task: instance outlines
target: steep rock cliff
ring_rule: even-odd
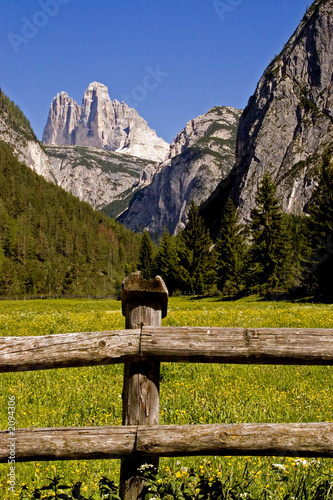
[[[169,150],[169,145],[162,139],[157,136],[155,131],[149,128],[147,123],[134,108],[130,108],[126,103],[111,100],[106,86],[97,82],[93,82],[88,87],[84,95],[81,107],[64,92],[58,94],[52,101],[46,126],[43,135],[43,142],[47,145],[76,145],[109,150],[123,153],[153,161],[163,161]]]
[[[315,185],[315,175],[320,165],[323,152],[327,146],[333,143],[333,0],[316,0],[308,10],[299,26],[282,51],[267,68],[240,120],[237,141],[235,166],[230,177],[230,184],[225,183],[226,189],[221,189],[220,204],[224,204],[226,195],[231,185],[231,195],[239,208],[239,214],[244,221],[248,221],[255,202],[256,191],[265,170],[269,171],[277,185],[277,193],[280,198],[285,212],[297,214],[304,212]]]
[[[81,107],[71,98],[70,98],[66,92],[62,92],[56,96],[52,102],[46,126],[43,133],[43,142],[46,144],[57,144],[58,146],[69,145],[73,145],[75,140],[75,128],[81,114]]]
[[[170,147],[169,158],[154,168],[150,167],[144,170],[140,179],[142,189],[135,194],[128,209],[119,217],[119,221],[123,223],[129,228],[135,231],[147,229],[153,234],[160,235],[165,226],[172,233],[176,234],[186,226],[188,206],[192,198],[199,204],[206,200],[216,187],[220,179],[228,174],[234,163],[236,133],[241,111],[228,107],[215,107],[206,114],[188,122],[185,128],[176,137]]]

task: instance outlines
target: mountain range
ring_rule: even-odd
[[[170,145],[157,136],[144,119],[124,102],[112,101],[105,85],[94,81],[88,86],[80,106],[65,92],[58,93],[52,102],[43,137],[43,144],[39,143],[33,133],[15,126],[7,120],[5,112],[0,114],[0,139],[11,145],[18,158],[39,174],[74,194],[94,207],[115,217],[133,231],[147,229],[156,236],[160,235],[165,227],[175,235],[186,225],[188,205],[192,197],[200,207],[213,236],[218,234],[221,216],[227,199],[230,195],[237,207],[241,221],[248,222],[255,203],[256,192],[265,171],[269,171],[277,186],[277,192],[285,213],[303,214],[311,197],[324,151],[333,146],[333,0],[316,0],[308,9],[302,21],[279,55],[274,58],[262,76],[254,93],[243,112],[230,107],[217,106],[201,116],[190,120]]]
[[[186,126],[176,137],[171,145],[168,159],[157,166],[155,172],[147,186],[137,191],[132,199],[128,209],[119,216],[119,221],[134,231],[148,230],[155,235],[160,235],[165,227],[172,234],[177,234],[186,226],[188,208],[192,198],[200,206],[216,188],[221,178],[225,178],[229,173],[233,165],[237,129],[241,111],[228,107],[217,107],[198,117],[188,122]]]
[[[136,261],[139,242],[139,237],[123,226],[62,189],[53,182],[49,182],[18,160],[18,155],[36,169],[44,159],[48,166],[47,155],[37,141],[28,121],[20,110],[0,91],[0,109],[1,123],[5,123],[6,132],[2,132],[8,142],[0,140],[0,296],[53,295],[92,294],[112,294],[124,277],[124,268],[129,267]],[[10,145],[16,139],[16,150]],[[39,163],[32,162],[39,158]]]

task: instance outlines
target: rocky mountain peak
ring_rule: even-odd
[[[168,158],[172,158],[185,151],[188,147],[193,147],[200,139],[202,143],[203,137],[211,137],[215,139],[220,139],[229,140],[234,133],[239,120],[240,112],[231,107],[223,106],[225,107],[217,107],[210,109],[207,113],[189,121],[187,123],[185,127],[175,138],[170,147]],[[210,146],[216,151],[216,142],[213,141]]]
[[[59,144],[57,145],[73,144],[75,127],[81,113],[81,107],[64,91],[56,95],[51,104],[47,123],[43,135],[43,142],[50,144]]]
[[[286,213],[300,214],[305,211],[316,183],[316,174],[320,166],[323,153],[333,140],[333,0],[317,0],[307,11],[302,21],[280,54],[274,58],[264,73],[240,120],[237,138],[236,155],[236,163],[229,178],[230,182],[219,185],[219,193],[211,204],[206,207],[207,219],[212,227],[217,222],[229,193],[238,207],[239,214],[243,221],[249,221],[255,202],[256,193],[265,171],[269,171],[277,186],[277,192],[283,208]]]
[[[124,102],[120,103],[116,100],[112,101],[109,94],[107,85],[97,82],[92,82],[85,91],[81,107],[64,92],[57,94],[52,103],[43,136],[43,142],[47,145],[76,145],[104,149],[128,154],[153,161],[161,161],[165,159],[170,146],[153,131],[135,109],[130,107]]]
[[[95,82],[91,82],[86,90],[85,94],[89,93],[90,92],[104,93],[108,95],[108,88],[106,85],[99,82],[93,81]]]
[[[140,178],[141,189],[135,194],[128,209],[121,214],[118,220],[134,231],[140,231],[147,228],[154,235],[161,235],[165,227],[171,234],[177,234],[186,226],[188,209],[191,199],[195,200],[198,205],[202,204],[211,194],[217,186],[221,178],[225,178],[231,170],[235,160],[235,146],[238,122],[242,111],[228,107],[216,107],[188,122],[185,127],[175,138],[170,147],[169,158],[156,166],[148,165],[143,171]]]

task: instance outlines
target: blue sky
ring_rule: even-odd
[[[239,108],[245,107],[267,65],[281,50],[303,17],[310,0],[63,0],[1,0],[2,11],[0,33],[1,73],[0,87],[24,111],[37,135],[41,139],[51,101],[58,92],[64,90],[80,104],[85,90],[91,81],[98,81],[108,86],[111,99],[129,101],[166,142],[170,142],[189,120],[217,105],[227,105]]]

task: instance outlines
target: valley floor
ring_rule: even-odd
[[[302,422],[331,421],[333,409],[333,386],[332,367],[288,366],[259,366],[163,363],[161,372],[160,424],[232,423],[241,422]],[[0,375],[0,429],[7,429],[7,404],[9,396],[15,396],[17,428],[34,427],[121,425],[121,400],[123,367],[119,365],[4,374]],[[227,302],[214,298],[200,300],[189,298],[170,298],[167,317],[163,321],[164,326],[205,326],[333,328],[333,305],[313,304],[300,304],[288,302],[262,302],[252,298]],[[333,465],[331,460],[299,461],[295,459],[247,457],[206,457],[208,458],[161,459],[162,473],[179,480],[188,480],[188,469],[193,466],[198,473],[206,468],[212,477],[229,478],[231,484],[249,477],[248,491],[254,495],[247,498],[259,498],[262,491],[275,492],[272,498],[283,499],[305,477],[314,484],[324,478],[333,482]],[[113,300],[50,300],[32,301],[0,302],[0,336],[46,335],[69,332],[123,329],[124,325],[120,302]],[[103,461],[51,462],[16,464],[17,493],[23,483],[36,487],[45,484],[47,478],[59,473],[67,482],[82,481],[84,495],[95,491],[100,477],[104,475],[118,482],[119,461]],[[0,467],[0,490],[5,491],[9,465],[3,463]]]

